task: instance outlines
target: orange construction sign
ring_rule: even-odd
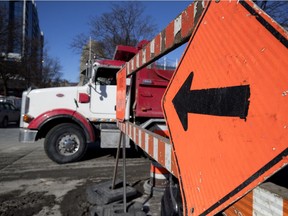
[[[118,121],[124,121],[125,117],[126,101],[126,67],[123,67],[117,74],[117,84],[116,103],[116,117]]]
[[[287,32],[278,25],[252,2],[240,1],[212,1],[208,6],[192,35],[178,67],[163,97],[163,107],[169,130],[180,182],[183,202],[184,215],[205,215],[217,213],[250,191],[278,170],[287,165],[288,129],[288,67]]]

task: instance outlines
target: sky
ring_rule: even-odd
[[[75,37],[79,34],[82,33],[89,35],[89,27],[88,23],[91,17],[101,16],[102,13],[110,11],[112,1],[40,1],[35,1],[37,7],[40,26],[41,31],[44,33],[44,39],[46,48],[48,48],[48,53],[50,57],[59,59],[62,69],[63,78],[71,82],[79,82],[80,55],[71,49],[70,45]],[[162,30],[186,8],[192,1],[141,1],[145,8],[144,15],[147,15],[151,17],[153,21],[158,27],[159,32]],[[172,58],[176,61],[180,59],[181,53],[183,51],[177,51],[172,54]]]

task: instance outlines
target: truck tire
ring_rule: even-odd
[[[44,143],[44,148],[47,155],[50,159],[59,164],[69,163],[72,162],[79,161],[85,154],[88,146],[82,129],[78,126],[74,124],[70,123],[64,123],[56,126],[49,131],[46,136]]]

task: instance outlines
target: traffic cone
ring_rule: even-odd
[[[158,162],[154,161],[151,162],[150,171],[150,179],[145,182],[143,188],[144,186],[144,192],[149,195],[154,195],[158,196],[158,195],[162,196],[165,190],[165,188],[169,186],[169,178],[170,174],[168,170],[161,166]]]

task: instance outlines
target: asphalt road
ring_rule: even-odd
[[[51,161],[45,154],[43,147],[43,139],[36,143],[24,144],[18,142],[18,128],[11,126],[8,128],[0,128],[0,216],[17,215],[35,215],[39,216],[46,215],[91,215],[91,208],[96,205],[87,201],[87,188],[94,186],[112,179],[115,162],[116,151],[100,149],[94,146],[90,146],[87,154],[83,161],[63,165],[59,165]],[[133,198],[138,201],[144,203],[147,215],[159,215],[159,198],[151,198],[143,193],[143,183],[149,179],[150,171],[150,162],[147,158],[136,156],[128,152],[126,163],[127,183],[136,189],[138,195]],[[122,179],[122,159],[120,159],[119,164],[118,178]]]

